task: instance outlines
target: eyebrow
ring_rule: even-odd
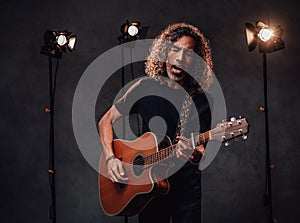
[[[180,49],[184,48],[184,47],[173,44],[172,47],[173,48]],[[184,49],[192,50],[193,52],[193,47],[189,47],[187,48]]]
[[[173,44],[172,47],[172,48],[181,49],[183,48],[179,46]]]

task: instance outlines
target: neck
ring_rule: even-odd
[[[177,148],[177,144],[174,144],[170,146],[165,148],[162,148],[157,152],[148,156],[142,158],[143,162],[142,163],[146,165],[149,165],[149,167],[168,158],[172,157],[176,154],[174,152]],[[194,139],[190,138],[187,140],[188,144],[192,145],[194,140],[195,146],[194,144],[195,147],[200,145],[211,140],[211,132],[209,129],[209,131],[202,133],[196,134],[194,137]],[[138,162],[141,162],[141,160],[138,160]],[[132,163],[135,164],[137,163]]]
[[[173,80],[168,77],[168,75],[166,75],[166,81],[168,86],[174,89],[180,89],[185,88],[186,78],[186,76],[179,80]]]

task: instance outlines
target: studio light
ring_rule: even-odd
[[[128,20],[123,24],[122,25],[120,31],[121,31],[121,35],[118,38],[120,44],[132,41],[139,39],[145,38],[147,31],[148,27],[141,26],[140,22],[137,21],[133,22],[129,22]]]
[[[49,114],[49,151],[49,161],[48,163],[49,167],[48,172],[49,176],[50,192],[50,197],[51,201],[49,209],[49,219],[52,223],[56,223],[56,204],[55,181],[55,176],[56,172],[55,167],[55,142],[54,120],[55,100],[56,84],[59,60],[62,56],[62,52],[70,51],[70,52],[74,50],[76,40],[76,36],[70,34],[72,33],[66,30],[62,31],[55,31],[47,30],[44,34],[44,44],[41,48],[40,53],[48,56],[48,60],[49,78],[49,107],[45,108],[45,112]],[[55,69],[53,69],[52,62],[53,58],[56,58],[56,64]]]
[[[44,45],[41,49],[41,53],[49,56],[57,58],[61,58],[62,54],[62,52],[66,52],[67,50],[65,49],[68,49],[71,53],[74,49],[76,40],[76,35],[71,35],[71,32],[67,31],[68,30],[62,31],[55,31],[47,30],[44,35]]]
[[[245,27],[246,39],[248,47],[249,52],[253,51],[256,47],[258,44],[259,48],[259,52],[271,53],[272,52],[280,50],[285,48],[284,41],[283,43],[282,37],[283,31],[281,27],[277,25],[278,26],[270,26],[260,21],[256,23],[255,27],[253,24],[249,23],[245,23]]]
[[[249,23],[245,23],[246,31],[245,29],[247,43],[249,52],[253,51],[258,44],[259,48],[259,51],[262,55],[263,75],[264,106],[260,106],[259,111],[264,112],[265,120],[265,175],[265,190],[263,196],[263,203],[266,209],[267,221],[269,223],[273,223],[278,221],[273,217],[272,202],[272,196],[271,173],[271,169],[273,165],[271,165],[270,151],[269,124],[268,92],[267,77],[267,53],[269,53],[280,50],[286,48],[282,39],[283,29],[279,26],[270,26],[262,22],[256,22],[255,26]]]

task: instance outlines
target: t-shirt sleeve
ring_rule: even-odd
[[[117,110],[123,115],[129,115],[129,113],[134,113],[134,105],[140,98],[143,92],[143,88],[145,87],[145,80],[143,79],[141,79],[131,85],[128,89],[121,97],[114,102],[114,104]]]

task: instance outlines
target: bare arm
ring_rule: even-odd
[[[112,147],[113,135],[113,128],[112,126],[113,122],[114,122],[122,116],[119,112],[114,105],[104,114],[104,115],[99,122],[98,125],[100,140],[103,146],[104,151],[104,155],[106,159],[110,157],[110,156],[114,154],[113,151]]]
[[[176,155],[178,159],[179,158],[185,160],[189,160],[193,162],[196,161],[197,163],[197,159],[199,162],[201,157],[205,152],[205,148],[203,144],[200,145],[195,148],[195,151],[189,143],[187,143],[188,139],[186,137],[182,136],[178,136],[177,139],[179,139],[179,141],[177,145]]]
[[[114,105],[104,114],[104,115],[101,119],[98,124],[99,134],[100,140],[103,146],[103,151],[107,166],[107,173],[113,182],[117,182],[126,180],[124,169],[121,161],[115,158],[114,155],[112,144],[113,138],[113,123],[123,115],[118,111]]]

